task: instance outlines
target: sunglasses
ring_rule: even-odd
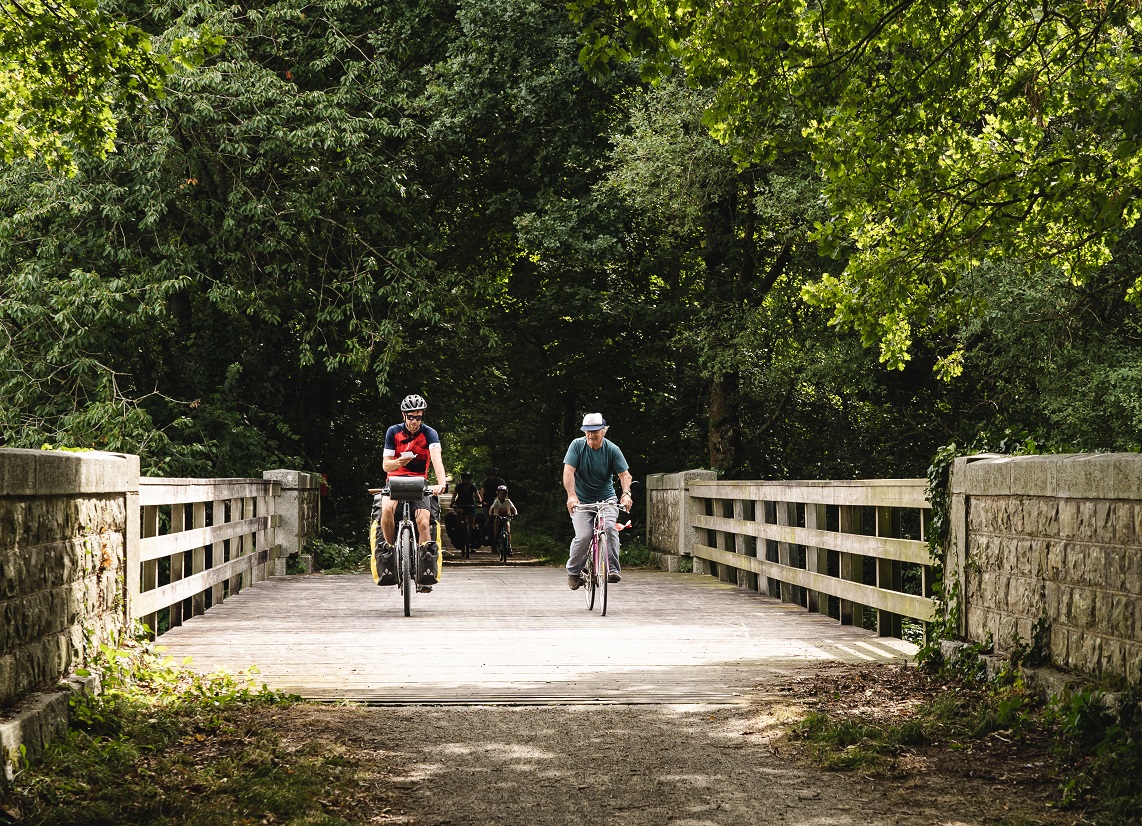
[[[423,414],[412,414],[406,413],[405,418],[409,420],[413,420],[418,421],[423,420],[424,417]]]

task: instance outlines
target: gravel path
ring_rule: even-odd
[[[858,683],[858,670],[905,669],[916,648],[703,576],[627,570],[605,617],[585,609],[581,593],[569,593],[562,569],[455,566],[431,595],[417,595],[412,618],[401,616],[396,589],[375,588],[368,576],[281,577],[259,584],[161,638],[174,658],[192,657],[195,669],[241,671],[256,662],[258,679],[273,687],[329,702],[273,710],[272,725],[295,750],[312,746],[343,753],[347,766],[358,769],[358,792],[322,804],[351,814],[354,822],[435,824],[607,824],[709,826],[768,824],[1070,824],[1045,806],[1051,790],[977,773],[970,758],[953,771],[915,765],[893,777],[870,778],[815,769],[783,735],[783,722],[802,718],[812,706],[803,681],[825,673],[847,690]],[[884,697],[893,699],[901,682],[889,680]],[[867,705],[862,682],[858,702]]]
[[[348,758],[367,768],[363,787],[378,823],[511,825],[584,824],[727,826],[760,824],[909,824],[1071,823],[1048,809],[1042,796],[983,778],[927,776],[870,779],[815,769],[779,737],[779,722],[804,713],[783,697],[744,705],[386,708],[300,706],[285,712],[275,724],[297,748],[314,740],[340,744]]]

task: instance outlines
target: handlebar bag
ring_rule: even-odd
[[[423,498],[426,485],[426,481],[423,477],[409,476],[390,477],[388,481],[389,493],[390,498],[397,501],[419,501]]]

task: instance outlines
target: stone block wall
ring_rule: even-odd
[[[713,480],[717,478],[716,472],[709,470],[691,470],[670,474],[650,474],[647,478],[647,545],[652,551],[668,554],[688,554],[689,526],[688,520],[690,504],[688,495],[689,483],[694,480]]]
[[[1142,682],[1142,454],[1085,454],[1050,456],[959,458],[953,471],[952,545],[947,564],[947,579],[959,582],[964,636],[973,643],[991,639],[1001,654],[1032,642],[1037,623],[1046,631],[1044,641],[1053,665],[1090,676]]]
[[[138,497],[139,457],[102,453],[74,453],[0,449],[0,708],[12,705],[19,698],[37,690],[50,689],[71,671],[87,663],[100,644],[116,640],[125,623],[124,561],[128,532],[128,498],[131,491]]]
[[[322,481],[320,474],[281,469],[263,472],[263,478],[281,482],[281,492],[276,501],[276,511],[280,521],[275,535],[282,548],[278,561],[277,575],[284,575],[286,571],[286,558],[293,557],[308,560],[306,549],[307,540],[318,536],[321,526],[321,500],[320,493]],[[311,564],[302,566],[311,569]]]

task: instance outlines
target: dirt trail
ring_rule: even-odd
[[[922,770],[897,777],[870,778],[815,769],[788,742],[779,742],[780,722],[804,714],[804,704],[774,695],[744,705],[504,707],[406,707],[384,708],[301,706],[279,712],[274,724],[289,745],[299,748],[313,741],[338,744],[347,759],[365,769],[359,800],[345,802],[358,817],[378,823],[543,825],[548,824],[675,824],[679,826],[733,826],[737,824],[912,824],[1071,823],[1076,821],[1047,807],[1053,788],[1039,778],[1029,783],[965,775],[962,765],[950,774]]]

